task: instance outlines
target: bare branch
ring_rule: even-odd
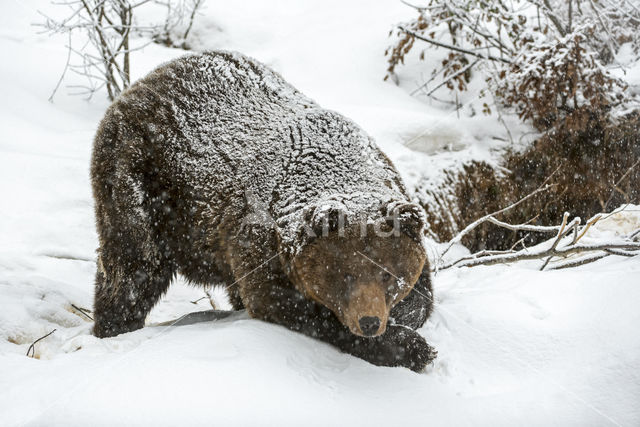
[[[511,62],[510,60],[503,58],[498,58],[493,56],[487,55],[486,56],[470,50],[447,44],[425,37],[418,34],[412,31],[406,29],[402,26],[398,26],[398,29],[405,33],[410,35],[415,38],[426,42],[436,46],[442,47],[446,49],[466,54],[482,59],[494,61],[498,61],[510,64]]]
[[[550,270],[557,270],[576,267],[579,266],[591,263],[609,256],[612,254],[606,253],[603,253],[584,257],[577,260],[574,260],[556,265],[550,268]]]
[[[547,17],[551,20],[559,34],[563,37],[567,34],[561,22],[557,16],[553,13],[553,9],[550,4],[548,0],[543,0],[543,5],[544,5],[543,9]]]
[[[133,10],[147,3],[165,4],[159,0],[138,0],[135,4],[130,0],[76,0],[53,3],[71,8],[70,15],[58,22],[44,15],[45,21],[41,26],[51,33],[65,33],[69,35],[68,57],[66,65],[50,99],[52,99],[70,70],[87,78],[90,83],[86,86],[76,85],[72,87],[85,89],[82,93],[91,94],[105,86],[110,100],[112,100],[131,84],[131,52],[141,49],[154,41],[136,42],[136,46],[131,46],[131,33],[154,35],[161,31],[162,25],[154,24],[145,26],[134,24]],[[172,13],[167,14],[164,28],[168,31],[170,20],[173,26],[182,20],[187,8],[170,9],[175,0],[168,0],[166,3]],[[83,32],[86,36],[87,43],[79,49],[71,45],[71,34],[75,31]],[[205,0],[191,0],[193,7],[188,31],[190,30],[198,8],[203,4]],[[79,58],[79,63],[73,63],[73,57]],[[94,81],[98,80],[105,84],[98,84]],[[178,4],[183,4],[185,0],[180,0]]]
[[[190,32],[194,22],[195,16],[198,10],[202,3],[202,0],[194,0],[194,1],[189,19],[189,23],[187,28],[182,38],[186,41],[187,38]]]
[[[544,233],[557,233],[561,226],[541,226],[526,224],[522,224],[512,225],[498,220],[491,215],[487,220],[487,221],[504,228],[514,231],[526,231]]]
[[[615,193],[615,188],[617,188],[624,179],[630,174],[632,170],[640,164],[640,156],[628,169],[622,176],[614,185],[610,195],[603,208],[606,212],[606,210],[613,197]]]
[[[67,58],[66,61],[65,66],[56,85],[49,98],[48,99],[49,102],[53,102],[53,99],[57,91],[65,76],[66,72],[69,68],[72,50],[71,47],[71,32],[69,32],[68,35]]]

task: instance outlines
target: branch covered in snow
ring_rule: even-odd
[[[539,232],[549,232],[553,229],[557,230],[556,236],[532,248],[523,247],[519,250],[512,249],[507,251],[482,251],[463,257],[444,265],[438,267],[438,271],[455,267],[470,267],[482,265],[504,264],[527,260],[545,259],[539,270],[544,270],[549,264],[552,258],[559,257],[565,258],[570,255],[577,254],[589,253],[589,256],[571,260],[554,265],[551,269],[563,269],[586,264],[613,255],[630,257],[640,255],[640,244],[637,240],[640,229],[618,240],[587,244],[578,244],[592,226],[605,217],[603,214],[599,214],[590,219],[586,224],[580,227],[581,219],[576,217],[572,221],[568,221],[569,214],[565,212],[561,225],[554,227],[541,227],[529,225],[522,225],[514,226],[498,221],[494,221],[488,217],[483,217],[479,223],[490,222],[514,230],[529,230]]]
[[[502,106],[515,109],[523,120],[529,120],[541,130],[549,129],[565,117],[572,117],[573,122],[583,123],[586,117],[607,117],[626,111],[635,101],[632,94],[625,90],[625,84],[609,72],[608,66],[613,63],[624,45],[630,45],[636,60],[640,57],[640,40],[636,35],[640,27],[640,9],[627,0],[520,0],[512,2],[497,0],[430,0],[427,6],[409,5],[418,12],[416,19],[397,25],[397,40],[386,52],[388,60],[387,78],[397,79],[395,72],[415,46],[417,41],[427,43],[426,48],[420,52],[420,60],[434,56],[425,54],[426,50],[444,49],[446,53],[439,66],[432,69],[432,77],[413,93],[424,93],[431,98],[443,86],[452,91],[454,96],[466,89],[477,64],[486,73],[487,89]],[[426,87],[439,74],[443,80],[433,88]],[[470,57],[477,59],[471,65]]]

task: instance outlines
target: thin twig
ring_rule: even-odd
[[[556,28],[559,33],[562,37],[566,36],[566,32],[565,29],[557,16],[553,13],[553,9],[548,0],[543,0],[544,7],[546,16],[550,19]]]
[[[440,269],[447,269],[457,265],[458,264],[465,261],[477,259],[484,257],[495,255],[511,253],[515,253],[515,251],[511,249],[510,250],[504,251],[484,250],[474,254],[467,256],[461,258],[455,261],[440,267]]]
[[[569,215],[568,211],[563,214],[563,218],[561,226],[553,243],[551,249],[552,253],[556,249],[561,240],[564,236],[564,230],[567,225],[567,222]],[[541,265],[540,271],[543,271],[550,261],[553,256],[554,255],[550,255],[546,260],[542,266]],[[574,225],[570,225],[571,228]],[[579,223],[579,218],[577,218]],[[576,222],[574,218],[574,223]]]
[[[85,309],[77,306],[73,304],[71,304],[71,307],[78,311],[80,313],[85,316],[89,319],[93,321],[94,320],[93,317],[86,313],[91,313],[91,310]]]
[[[468,65],[461,70],[454,74],[450,76],[430,91],[426,96],[430,96],[432,94],[438,89],[466,72],[474,66],[481,60],[479,58],[472,63]]]
[[[71,57],[71,32],[69,32],[68,35],[68,49],[66,62],[64,68],[56,85],[49,98],[48,99],[49,102],[53,102],[53,99],[55,95],[65,76],[66,72],[69,68],[70,61]]]
[[[214,310],[217,310],[217,307],[215,301],[211,292],[208,289],[204,291],[209,300],[210,304]]]
[[[31,357],[35,357],[35,344],[53,334],[57,329],[54,328],[52,331],[45,335],[37,339],[30,345],[26,354],[27,357]],[[31,356],[30,355],[31,352]]]
[[[631,172],[634,168],[640,164],[640,156],[628,169],[622,176],[614,185],[610,195],[603,208],[606,212],[606,210],[613,197],[615,193],[615,188],[619,186],[619,185]]]
[[[423,83],[411,92],[410,93],[411,96],[413,96],[420,91],[426,88],[427,88],[428,84],[436,78],[442,72],[447,70],[453,66],[454,62],[448,62],[446,66],[441,67],[437,72],[433,73],[431,77],[425,82]]]
[[[191,13],[189,19],[189,23],[187,28],[183,36],[183,39],[185,43],[188,36],[192,28],[197,10],[201,6],[202,0],[194,0],[194,1]]]
[[[589,229],[589,228],[595,224],[602,218],[602,214],[598,214],[588,221],[581,233],[575,238],[574,239],[574,244],[578,242],[586,233]]]
[[[605,249],[605,252],[610,253],[608,254],[615,255],[629,257],[633,257],[639,254],[636,252],[629,252],[624,250],[610,249]]]
[[[526,249],[526,245],[525,247],[524,242],[530,235],[530,233],[527,233],[526,235],[519,240],[517,241],[511,246],[510,251],[514,251],[516,247],[520,244],[522,244],[524,249]]]

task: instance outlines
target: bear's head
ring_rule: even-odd
[[[321,304],[333,311],[340,321],[356,335],[365,336],[379,336],[386,330],[391,308],[408,295],[421,274],[426,262],[426,253],[421,239],[424,219],[421,209],[416,205],[410,203],[386,204],[381,210],[378,218],[354,222],[349,221],[349,215],[339,207],[331,206],[313,210],[305,218],[311,236],[293,259],[289,273],[291,279],[299,290],[308,298]]]

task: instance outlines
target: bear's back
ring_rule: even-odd
[[[232,52],[210,52],[182,57],[162,65],[121,94],[108,110],[96,137],[92,170],[94,183],[119,182],[137,179],[139,169],[150,184],[135,185],[143,193],[146,186],[168,188],[192,207],[215,216],[241,211],[248,191],[260,197],[275,218],[286,216],[311,204],[319,204],[338,195],[357,212],[384,200],[403,198],[404,189],[394,168],[367,134],[350,120],[337,113],[323,109],[288,83],[278,74],[251,58]]]
[[[255,60],[235,52],[215,51],[185,56],[161,65],[121,94],[108,109],[97,133],[94,144],[94,166],[96,174],[105,174],[116,162],[125,163],[152,155],[151,164],[175,178],[176,184],[185,183],[211,182],[211,174],[215,173],[218,187],[227,187],[233,184],[224,180],[238,179],[238,169],[244,167],[249,157],[252,170],[274,171],[274,162],[279,164],[285,142],[281,136],[283,127],[295,117],[319,106],[288,83],[278,74]]]
[[[106,116],[115,115],[122,122],[149,132],[162,139],[169,139],[180,144],[193,143],[192,149],[197,150],[196,142],[202,142],[250,132],[256,137],[256,133],[275,127],[285,119],[296,115],[305,109],[317,107],[315,103],[284,80],[281,76],[259,62],[236,52],[214,51],[206,53],[185,56],[161,65],[145,77],[136,82],[119,96],[109,109]],[[175,136],[184,137],[179,141],[175,141]]]

